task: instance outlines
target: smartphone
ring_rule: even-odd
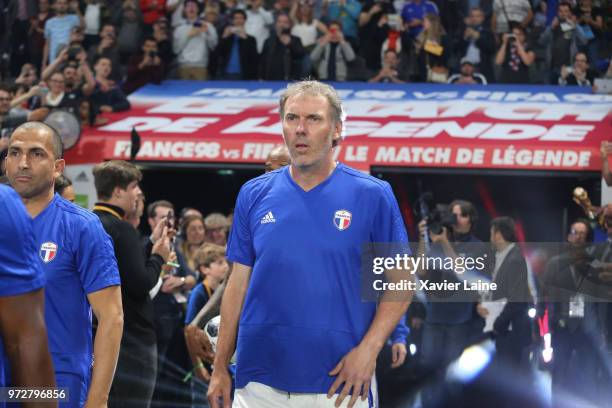
[[[173,229],[174,227],[174,215],[173,210],[170,210],[167,215],[166,218],[166,227],[169,229]]]

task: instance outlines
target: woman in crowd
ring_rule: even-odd
[[[449,71],[447,63],[448,57],[450,53],[448,38],[438,15],[432,14],[426,14],[423,23],[423,29],[414,42],[414,52],[417,58],[419,71],[419,81],[424,81],[438,83],[446,83],[448,79],[448,75]]]

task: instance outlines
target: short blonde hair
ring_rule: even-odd
[[[327,84],[313,80],[305,80],[290,84],[289,84],[281,96],[279,100],[281,121],[284,117],[286,103],[289,98],[298,95],[322,96],[326,98],[331,108],[331,115],[334,123],[339,124],[342,126],[345,118],[345,115],[340,97],[334,88]]]
[[[195,255],[195,265],[198,270],[200,266],[209,267],[213,263],[220,259],[225,258],[226,254],[226,249],[222,246],[210,243],[205,243],[198,249]]]

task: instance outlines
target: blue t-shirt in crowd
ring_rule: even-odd
[[[349,351],[360,343],[375,316],[376,303],[361,301],[361,259],[362,245],[372,242],[407,242],[406,230],[396,201],[389,184],[339,163],[332,175],[307,193],[291,178],[288,167],[268,173],[248,182],[241,188],[236,204],[234,221],[228,245],[228,260],[253,267],[238,330],[236,388],[243,388],[252,380],[287,392],[326,393],[335,379],[328,374]]]
[[[343,34],[347,37],[358,38],[358,20],[362,7],[361,3],[356,0],[347,0],[343,6],[338,2],[328,2],[327,19],[329,22],[336,21],[341,21]]]
[[[49,57],[48,64],[52,63],[58,55],[61,46],[67,46],[70,41],[70,35],[73,29],[74,28],[80,26],[80,20],[78,16],[74,14],[65,14],[67,15],[53,17],[45,23],[44,32],[45,37],[49,43]]]
[[[44,275],[36,258],[36,248],[33,229],[33,222],[26,210],[19,195],[11,188],[0,183],[0,296],[4,297],[25,294],[42,288],[45,284]],[[4,369],[5,359],[2,339],[0,336],[0,387],[8,385],[4,375]]]
[[[418,3],[411,1],[405,4],[401,12],[401,16],[406,25],[416,19],[423,21],[426,14],[432,14],[439,15],[439,11],[437,5],[430,1],[422,0]],[[416,26],[409,29],[409,36],[412,38],[416,38],[423,28],[421,24],[420,26]]]
[[[86,399],[93,361],[92,332],[92,311],[86,295],[121,283],[111,239],[103,228],[98,216],[64,199],[57,193],[49,204],[34,220],[34,227],[38,256],[47,280],[45,295],[45,315],[49,340],[49,346],[56,374],[67,373],[78,376],[81,381],[79,390],[69,389],[71,401],[79,397],[82,405]],[[58,375],[58,386],[68,386],[60,383],[61,379]]]
[[[189,297],[185,319],[185,324],[190,324],[191,322],[196,316],[204,305],[208,302],[209,298],[206,288],[203,283],[198,283],[191,293]]]

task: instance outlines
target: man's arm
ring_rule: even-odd
[[[93,368],[91,385],[89,390],[86,404],[86,408],[101,407],[106,407],[108,396],[115,372],[123,330],[123,313],[120,286],[111,286],[87,295],[98,322],[96,334],[94,341],[94,350],[95,360]]]
[[[208,397],[212,408],[231,408],[231,379],[227,370],[228,365],[235,349],[238,325],[244,301],[248,287],[252,267],[244,265],[235,262],[228,282],[221,308],[221,322],[213,371],[208,392]],[[219,398],[223,398],[223,406],[219,402]]]
[[[406,290],[393,292],[387,291],[383,294],[372,323],[359,345],[350,351],[329,374],[337,377],[328,392],[327,397],[331,398],[342,384],[342,391],[336,401],[336,406],[340,405],[352,388],[352,395],[347,407],[352,407],[359,396],[365,401],[368,397],[371,381],[374,371],[377,357],[385,342],[408,308],[414,291]],[[392,270],[385,274],[388,282],[399,282],[403,280],[409,280],[414,281],[408,271],[402,270]]]
[[[0,297],[0,334],[4,342],[5,351],[10,363],[12,382],[11,386],[28,387],[55,387],[55,379],[53,367],[48,348],[47,335],[44,318],[44,293],[42,288],[36,291],[16,296]],[[22,407],[31,408],[40,406],[40,402],[22,403]],[[57,407],[57,402],[50,406]]]

